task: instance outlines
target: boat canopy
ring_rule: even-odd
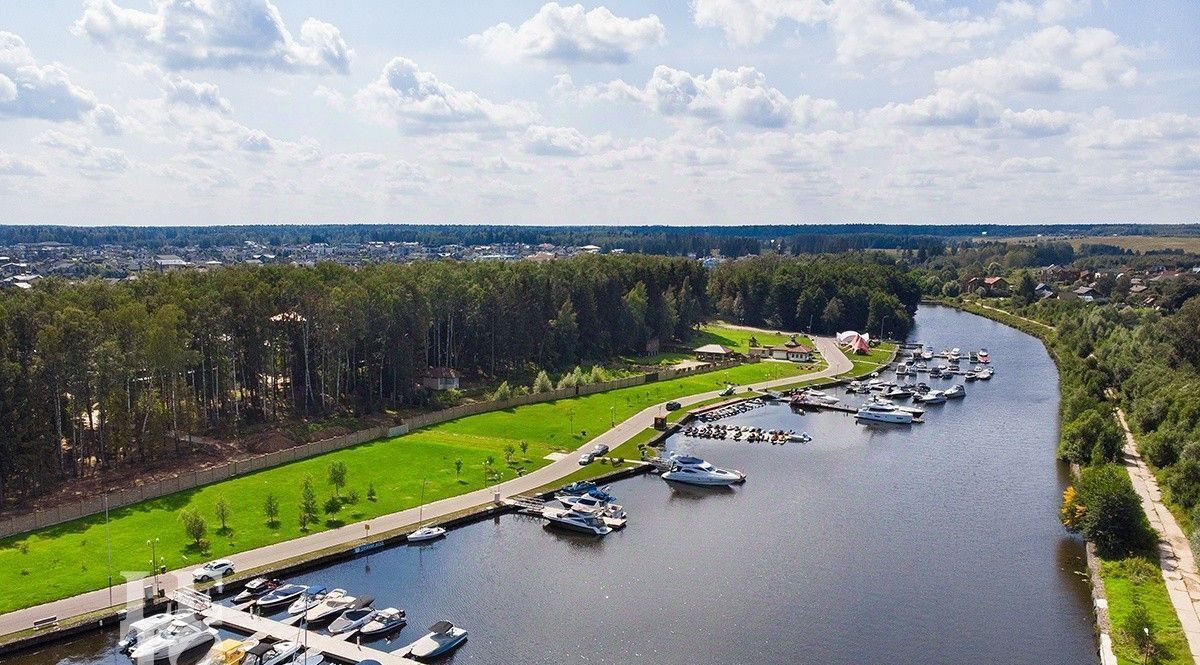
[[[321,594],[326,593],[327,587],[318,585],[308,587],[306,594],[310,596],[313,596]]]
[[[694,464],[700,464],[705,461],[697,457],[691,456],[679,456],[673,460],[678,464],[685,464],[689,465]]]
[[[275,647],[274,645],[263,642],[261,642],[247,651],[247,655],[263,656],[273,651]]]
[[[430,628],[430,632],[440,634],[448,634],[453,630],[454,626],[451,622],[443,620],[433,624]]]

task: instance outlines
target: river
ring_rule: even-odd
[[[923,425],[863,427],[843,413],[795,414],[786,406],[765,406],[723,422],[809,431],[814,441],[777,446],[673,437],[667,444],[748,473],[748,483],[726,491],[683,490],[650,475],[617,482],[611,487],[630,514],[630,526],[601,540],[553,532],[533,518],[510,515],[464,527],[430,546],[393,548],[306,574],[294,581],[346,588],[376,597],[376,605],[406,608],[411,622],[387,648],[397,648],[419,637],[425,627],[444,617],[470,630],[469,642],[445,663],[779,663],[1076,664],[1097,662],[1081,542],[1066,536],[1056,518],[1067,470],[1055,460],[1058,395],[1056,369],[1038,340],[988,319],[942,307],[922,307],[911,338],[943,347],[988,348],[997,371],[993,380],[968,384],[965,400],[930,406]],[[106,631],[1,660],[4,665],[129,664],[112,650],[117,635]]]

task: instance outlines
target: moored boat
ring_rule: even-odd
[[[444,654],[459,647],[468,637],[467,631],[454,625],[448,621],[440,621],[431,626],[427,634],[408,646],[393,653],[420,659],[430,659]]]

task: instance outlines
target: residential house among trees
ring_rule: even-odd
[[[796,362],[811,362],[813,358],[813,349],[797,342],[795,334],[790,340],[781,345],[752,346],[749,350],[749,357],[754,358],[759,358],[781,360]]]
[[[454,369],[447,367],[431,367],[422,376],[421,385],[427,389],[438,390],[459,389],[459,375]]]

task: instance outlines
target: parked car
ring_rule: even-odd
[[[669,401],[665,406],[668,411],[674,411],[680,409],[682,405],[676,401]]]
[[[585,453],[580,456],[579,461],[579,466],[584,466],[588,465],[594,461],[594,457],[592,453]]]
[[[201,567],[193,571],[193,582],[198,583],[218,579],[234,573],[234,563],[228,559],[219,559],[206,563]]]
[[[597,444],[594,448],[591,454],[592,454],[593,458],[602,456],[606,455],[609,451],[609,447],[605,444]]]

